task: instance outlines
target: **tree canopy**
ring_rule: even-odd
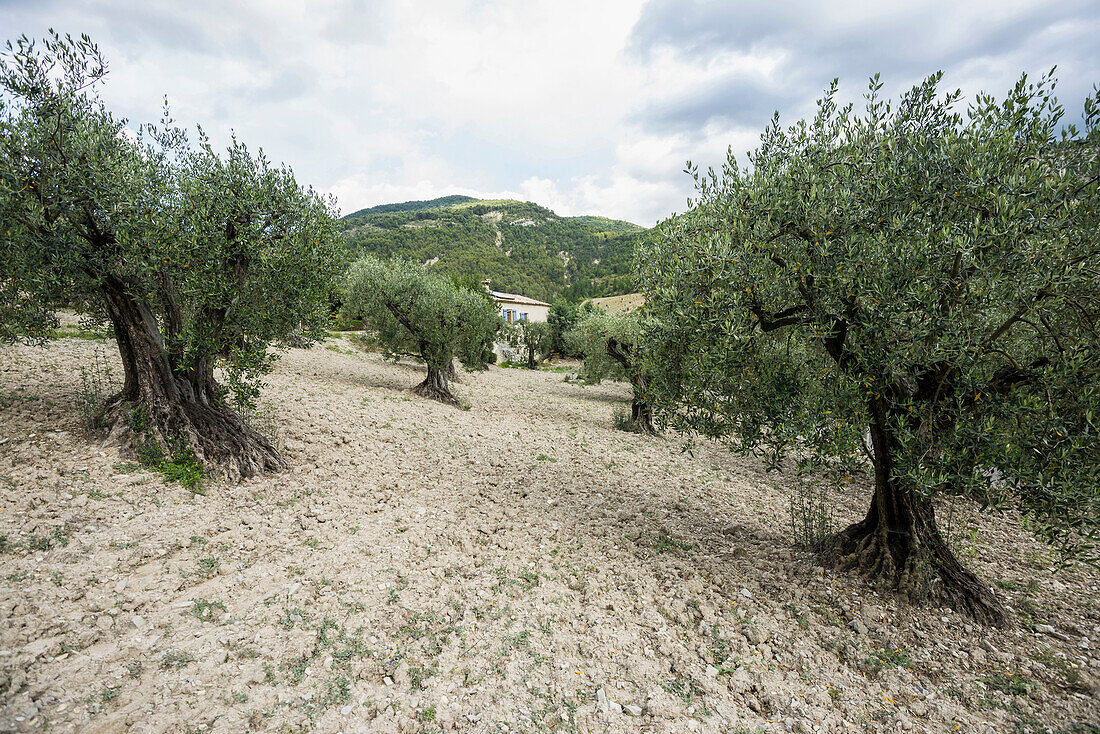
[[[195,144],[168,119],[135,132],[106,108],[96,92],[107,73],[106,61],[91,39],[54,35],[38,43],[24,37],[9,43],[0,63],[0,274],[0,339],[42,342],[50,337],[57,307],[72,307],[112,326],[125,372],[124,390],[109,402],[117,427],[130,426],[131,437],[144,456],[185,452],[235,475],[280,468],[284,462],[266,440],[250,429],[228,405],[231,399],[244,404],[255,396],[259,378],[272,366],[271,343],[292,334],[308,338],[321,332],[331,283],[341,267],[342,248],[331,203],[297,184],[290,169],[276,166],[235,139],[223,155],[200,133]],[[224,368],[227,386],[216,381],[214,368]]]
[[[428,367],[425,380],[414,389],[417,394],[450,403],[458,403],[449,388],[449,378],[453,373],[453,362],[456,358],[469,370],[483,369],[495,360],[492,341],[503,324],[494,304],[481,288],[465,288],[457,286],[447,277],[424,266],[398,259],[386,261],[368,255],[354,262],[347,273],[343,294],[343,309],[348,316],[364,319],[369,328],[375,329],[387,357],[413,356],[424,361]]]
[[[643,433],[655,433],[652,410],[646,398],[648,371],[640,353],[640,345],[650,324],[640,312],[609,314],[594,308],[582,309],[577,321],[565,338],[571,352],[582,355],[583,365],[580,375],[588,384],[597,384],[605,379],[625,380],[631,384],[632,396],[630,428]]]
[[[1100,504],[1100,442],[1095,421],[1100,407],[1100,242],[1097,238],[1100,114],[1097,95],[1086,101],[1083,130],[1065,124],[1049,76],[1032,83],[1025,76],[1003,100],[981,94],[962,112],[958,93],[939,94],[937,73],[893,103],[881,98],[877,78],[872,81],[862,115],[835,103],[836,83],[819,103],[816,116],[784,129],[775,118],[744,169],[731,156],[721,172],[695,173],[699,198],[686,214],[666,222],[638,254],[639,275],[655,325],[643,356],[653,375],[650,393],[664,422],[727,442],[737,449],[765,454],[775,462],[793,451],[804,471],[824,471],[841,480],[862,467],[864,434],[870,437],[875,490],[867,517],[825,543],[843,565],[884,577],[904,591],[941,589],[948,600],[980,619],[1003,622],[1006,613],[984,584],[958,564],[937,528],[932,498],[941,491],[971,496],[988,506],[1013,506],[1033,518],[1051,539],[1094,559]]]
[[[504,332],[506,341],[512,346],[519,350],[520,355],[529,369],[537,369],[539,362],[548,356],[552,342],[551,326],[546,322],[537,322],[526,319],[521,319],[513,324],[505,327]]]

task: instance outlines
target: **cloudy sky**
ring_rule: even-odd
[[[1004,93],[1023,70],[1037,75],[1057,64],[1060,96],[1073,118],[1100,75],[1100,4],[1094,0],[1011,0],[694,2],[690,0],[451,0],[396,2],[360,0],[82,0],[0,0],[0,36],[41,35],[48,29],[90,35],[108,55],[111,73],[103,94],[113,109],[138,123],[159,118],[162,97],[168,94],[177,122],[203,125],[217,142],[231,133],[293,167],[299,180],[336,195],[344,214],[374,204],[455,194],[529,199],[567,215],[598,214],[648,225],[685,207],[693,186],[683,171],[685,161],[718,166],[731,146],[739,156],[751,148],[775,110],[789,123],[812,112],[814,100],[833,77],[840,77],[844,97],[858,100],[870,75],[878,71],[893,95],[938,69],[946,71],[945,87]]]

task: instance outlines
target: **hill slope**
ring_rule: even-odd
[[[429,200],[417,200],[398,203],[385,204],[363,209],[343,217],[347,219],[377,214],[418,211],[446,207],[459,204],[477,201],[475,198],[461,195],[452,195]]]
[[[547,301],[559,297],[574,300],[633,292],[632,265],[634,245],[648,230],[632,223],[592,216],[562,217],[535,203],[510,200],[478,200],[458,195],[433,200],[381,205],[349,214],[340,221],[344,232],[353,248],[383,256],[395,256],[432,264],[443,272],[478,281],[488,277],[496,290],[515,292]]]

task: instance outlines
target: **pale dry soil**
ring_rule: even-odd
[[[649,438],[614,430],[610,415],[628,399],[623,385],[578,386],[558,372],[494,368],[465,377],[457,389],[470,408],[461,410],[410,396],[422,372],[412,364],[392,365],[341,340],[285,354],[263,395],[265,429],[280,434],[291,469],[233,485],[208,480],[200,495],[138,466],[119,447],[90,438],[80,425],[79,397],[98,353],[113,362],[111,343],[65,338],[46,349],[13,346],[0,354],[0,731],[38,731],[598,732],[897,731],[1096,731],[1100,577],[1086,568],[1051,572],[1052,555],[1012,516],[981,515],[961,502],[949,510],[955,549],[970,566],[998,585],[1018,617],[1012,630],[985,629],[946,609],[899,599],[855,576],[832,573],[792,547],[786,495],[798,482],[708,443],[685,454],[678,436]],[[867,486],[857,485],[838,498],[840,523],[863,512]]]

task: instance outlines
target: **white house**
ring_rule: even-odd
[[[520,295],[494,291],[489,288],[490,281],[485,279],[482,283],[495,302],[505,322],[510,324],[520,320],[528,320],[534,322],[547,322],[550,304]]]
[[[548,322],[550,304],[520,295],[494,291],[490,287],[490,282],[487,278],[482,283],[486,290],[490,294],[506,324],[510,324],[523,320],[534,322]],[[521,357],[506,343],[496,342],[492,348],[498,358],[514,362],[520,361]]]

